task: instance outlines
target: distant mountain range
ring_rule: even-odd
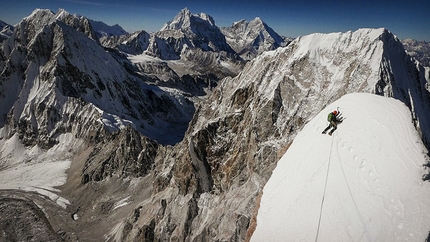
[[[402,42],[405,48],[405,49],[408,53],[410,55],[419,61],[423,66],[430,67],[430,42],[413,40],[414,39],[403,39]]]

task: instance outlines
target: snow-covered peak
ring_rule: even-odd
[[[147,52],[165,58],[173,59],[177,58],[185,52],[189,53],[193,49],[215,52],[224,51],[228,53],[235,53],[227,43],[225,37],[216,25],[212,17],[203,13],[197,14],[193,14],[186,8],[179,12],[173,20],[165,24],[162,29],[155,34],[155,38],[162,40],[169,40],[161,43],[156,39],[152,41]],[[164,45],[164,48],[160,50],[159,44]],[[163,52],[167,52],[164,54],[159,54]]]
[[[59,9],[56,14],[56,19],[62,20],[71,16],[75,18],[86,18],[78,14],[71,14],[64,9]]]
[[[89,20],[91,24],[91,25],[96,32],[99,38],[106,36],[108,37],[113,36],[117,36],[124,35],[128,34],[122,27],[117,24],[110,26],[101,21]]]
[[[232,48],[245,59],[251,59],[265,51],[269,50],[273,50],[281,46],[286,45],[284,38],[280,36],[272,29],[261,19],[261,18],[257,17],[249,22],[245,20],[241,20],[232,24],[232,26],[225,28],[221,28],[222,33],[226,36],[227,41]]]
[[[172,21],[170,21],[164,25],[160,31],[171,30],[186,30],[196,24],[204,24],[209,26],[216,27],[214,19],[210,16],[204,13],[196,14],[192,14],[188,8],[184,8],[178,13]]]
[[[376,29],[368,28],[365,28],[354,31],[349,31],[345,33],[332,33],[328,34],[318,33],[297,37],[291,44],[292,47],[298,45],[299,47],[295,52],[295,57],[300,58],[306,55],[310,55],[310,57],[314,57],[322,52],[329,51],[333,51],[333,48],[338,49],[340,51],[348,52],[354,49],[360,48],[360,46],[365,46],[379,41],[381,36],[388,30],[382,28]]]
[[[37,31],[44,26],[51,22],[55,19],[55,15],[51,10],[47,9],[35,9],[30,15],[24,18],[23,19],[18,25],[18,26],[24,24],[24,25],[28,24],[28,26],[31,26],[32,31],[36,32]],[[24,28],[26,27],[25,25]]]
[[[296,137],[288,150],[278,163],[271,177],[264,188],[257,219],[257,227],[252,237],[252,241],[291,241],[425,241],[428,234],[430,221],[430,208],[426,205],[430,198],[430,183],[422,181],[424,170],[422,165],[428,162],[427,150],[423,145],[419,136],[411,122],[409,109],[398,100],[370,94],[354,94],[346,95],[328,106],[312,119]],[[320,134],[327,124],[327,114],[339,106],[345,118],[332,137]]]
[[[24,20],[27,19],[37,18],[41,16],[47,16],[52,17],[50,16],[55,15],[51,10],[47,9],[42,9],[36,8],[30,15],[24,18]]]
[[[0,20],[0,44],[4,40],[10,37],[12,34],[14,30],[14,27]]]
[[[98,44],[98,38],[96,33],[92,27],[89,19],[85,17],[78,14],[71,14],[67,12],[67,11],[63,9],[59,9],[56,15],[55,16],[56,19],[63,22],[77,30],[84,33],[86,35],[97,42]]]
[[[27,17],[22,20],[16,27],[21,30],[17,35],[17,37],[25,39],[32,39],[34,36],[36,34],[48,25],[56,21],[59,21],[64,23],[83,33],[98,43],[98,40],[95,33],[86,17],[75,14],[72,15],[63,9],[59,9],[55,15],[51,10],[45,9],[36,9]],[[23,43],[27,43],[27,40],[23,40]]]

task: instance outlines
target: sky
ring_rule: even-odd
[[[278,34],[288,37],[294,37],[315,33],[325,33],[354,31],[360,28],[386,28],[401,39],[410,38],[418,40],[430,41],[430,15],[428,11],[430,7],[430,0],[413,0],[409,1],[401,0],[358,0],[354,1],[346,0],[291,0],[287,1],[271,0],[217,0],[209,1],[186,0],[182,1],[172,0],[162,1],[164,0],[131,0],[127,1],[101,0],[0,0],[0,20],[12,25],[16,24],[31,13],[35,8],[49,9],[56,13],[61,8],[72,14],[79,14],[94,20],[101,21],[109,25],[118,24],[129,32],[144,30],[148,32],[154,32],[160,30],[165,23],[172,20],[180,10],[187,8],[194,14],[205,13],[213,17],[218,27],[229,27],[235,22],[243,19],[250,21],[258,16]]]

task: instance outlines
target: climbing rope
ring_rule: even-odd
[[[326,190],[330,167],[331,158],[333,143],[333,139],[335,138],[332,138],[331,146],[330,149],[330,153],[328,161],[328,165],[325,182],[323,195],[322,198],[320,212],[318,226],[315,241],[316,242],[318,241],[319,232],[320,228],[321,221],[323,208],[325,197]]]
[[[338,152],[338,158],[344,178],[350,195],[353,201],[356,210],[365,233],[368,241],[371,241],[371,237],[367,228],[364,222],[363,216],[361,214],[358,208],[358,206],[355,200],[348,182],[342,163]],[[315,241],[316,242],[318,241],[318,238],[320,229],[322,214],[324,203],[327,185],[328,178],[329,174],[331,159],[332,154],[333,142],[334,138],[332,138],[332,140],[330,150],[330,154],[328,160],[328,165],[326,177],[325,182],[323,195],[321,203],[320,213],[319,218],[317,231]]]

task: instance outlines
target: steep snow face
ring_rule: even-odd
[[[368,94],[348,94],[325,108],[316,117],[310,121],[296,137],[292,145],[278,163],[264,189],[257,220],[257,227],[250,241],[424,241],[430,229],[430,209],[427,203],[430,198],[430,183],[422,181],[423,167],[429,160],[427,152],[411,122],[410,112],[404,104],[394,99]],[[346,119],[339,126],[333,137],[320,134],[326,124],[327,114],[339,107]]]

